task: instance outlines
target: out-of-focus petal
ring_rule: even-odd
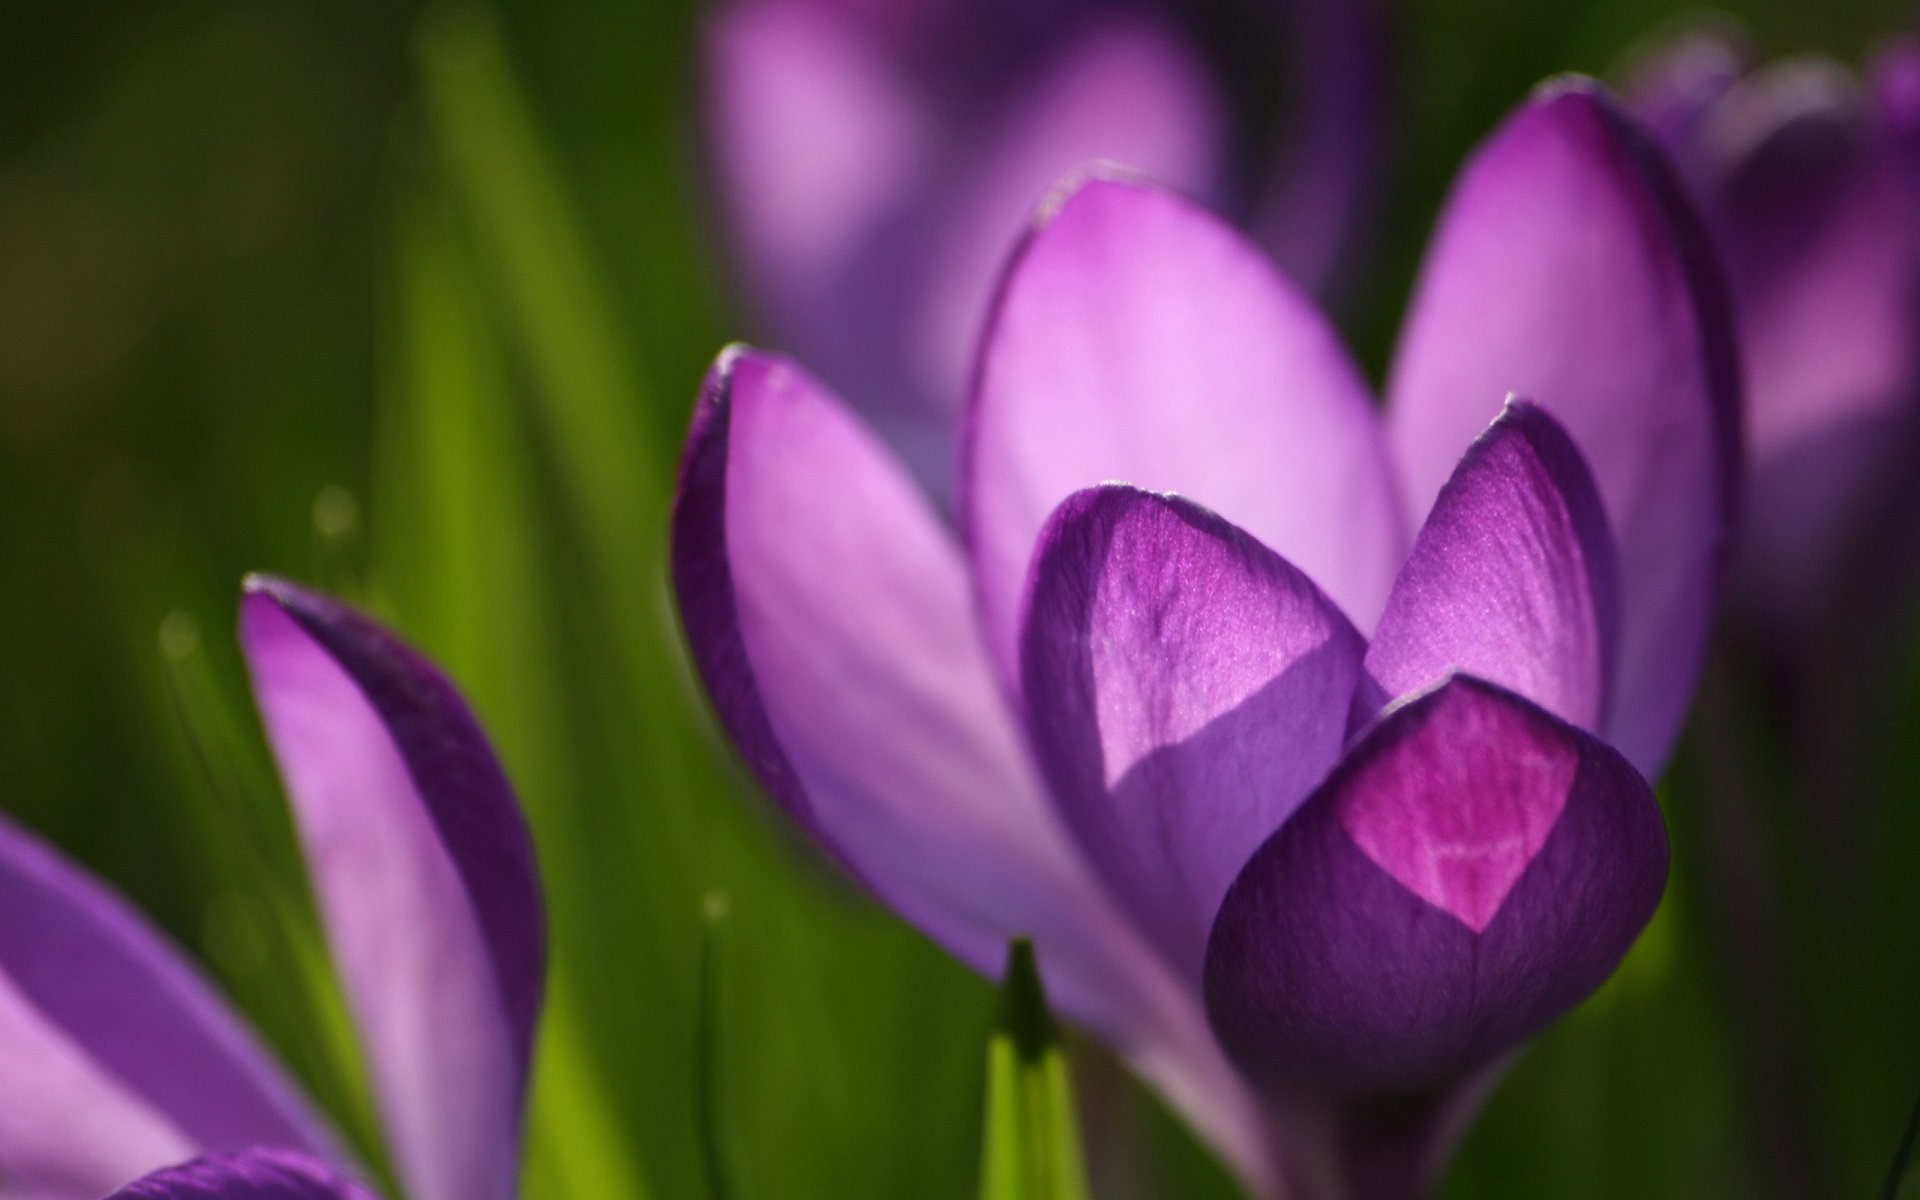
[[[280,1150],[252,1149],[238,1153],[209,1155],[149,1175],[113,1193],[109,1200],[374,1200],[373,1194],[351,1179],[323,1163],[300,1154]]]
[[[1676,151],[1693,142],[1705,117],[1725,93],[1748,71],[1751,54],[1738,29],[1718,21],[1651,47],[1634,62],[1624,84],[1624,94],[1639,119],[1662,144]],[[1676,165],[1687,175],[1687,155],[1676,153]]]
[[[1216,510],[1307,573],[1365,631],[1376,619],[1406,544],[1404,520],[1380,430],[1363,381],[1322,316],[1240,234],[1195,205],[1162,189],[1098,177],[1057,200],[1014,258],[988,329],[964,446],[962,511],[992,653],[1008,681],[1015,674],[1022,589],[1035,538],[1055,505],[1080,488],[1111,480],[1182,494]]]
[[[709,140],[736,262],[764,319],[797,343],[793,348],[830,359],[830,369],[854,369],[851,360],[862,348],[850,337],[848,309],[864,307],[858,288],[885,295],[887,280],[853,277],[847,270],[866,242],[878,236],[917,187],[935,138],[934,118],[916,87],[833,6],[801,0],[752,0],[723,7],[707,29]]]
[[[1857,529],[1895,476],[1920,378],[1920,189],[1910,151],[1845,70],[1821,60],[1793,60],[1774,65],[1743,80],[1717,107],[1695,149],[1705,178],[1701,194],[1733,279],[1747,369],[1749,483],[1742,560],[1750,602],[1784,620],[1815,610]]]
[[[1365,645],[1356,630],[1305,576],[1249,536],[1191,502],[1113,485],[1077,493],[1061,505],[1040,537],[1022,646],[1022,684],[1033,741],[1061,810],[1110,886],[1176,963],[1198,980],[1209,928],[1230,883],[1253,851],[1286,819],[1338,758]]]
[[[1729,305],[1700,226],[1662,160],[1596,84],[1572,79],[1551,84],[1510,119],[1474,157],[1455,186],[1433,241],[1397,355],[1390,393],[1390,428],[1416,510],[1424,513],[1451,474],[1459,449],[1483,428],[1489,408],[1509,393],[1528,395],[1565,425],[1592,470],[1618,547],[1621,585],[1620,657],[1605,735],[1647,774],[1658,773],[1679,727],[1702,659],[1735,492],[1734,476],[1740,448],[1738,375]]]
[[[1577,726],[1598,731],[1604,714],[1617,624],[1617,583],[1613,546],[1592,478],[1572,441],[1550,415],[1528,401],[1513,400],[1469,450],[1435,503],[1395,584],[1365,663],[1372,687],[1355,715],[1364,721],[1391,698],[1429,686],[1455,671],[1472,674],[1518,693]]]
[[[985,129],[975,133],[970,154],[957,158],[952,176],[928,202],[936,212],[936,245],[924,275],[923,316],[910,334],[911,348],[928,377],[926,383],[947,399],[957,417],[997,281],[1032,212],[1066,174],[1101,161],[1113,162],[1184,189],[1209,193],[1222,172],[1230,133],[1225,102],[1197,51],[1171,26],[1138,13],[1087,23]]]
[[[673,580],[693,659],[731,741],[773,797],[812,839],[888,906],[978,971],[996,971],[1009,936],[1032,935],[1050,991],[1062,1011],[1099,1029],[1175,1095],[1197,1124],[1245,1164],[1258,1162],[1246,1096],[1208,1040],[1198,1008],[1169,968],[1100,890],[1047,801],[1012,712],[995,684],[974,618],[960,548],[898,462],[819,384],[784,359],[737,347],[724,353],[707,382],[686,448],[673,521]]]
[[[415,1200],[506,1200],[516,1191],[523,1101],[544,970],[543,904],[528,829],[487,738],[451,683],[430,663],[367,618],[335,602],[275,579],[252,577],[242,602],[240,634],[265,726],[286,785],[327,933],[360,1034],[397,1167]]]
[[[1777,64],[1742,81],[1715,110],[1708,159],[1723,164],[1703,199],[1734,281],[1748,372],[1748,448],[1756,464],[1804,438],[1868,413],[1887,413],[1910,403],[1920,339],[1916,287],[1920,274],[1920,199],[1894,140],[1870,124],[1863,98],[1853,80],[1835,64],[1796,60]]]
[[[1210,1016],[1227,1049],[1254,1078],[1325,1095],[1415,1092],[1446,1086],[1516,1045],[1574,1005],[1607,977],[1657,906],[1666,877],[1667,847],[1658,809],[1646,781],[1613,749],[1503,689],[1462,675],[1389,711],[1286,825],[1257,852],[1227,895],[1208,948],[1206,984]]]
[[[331,1140],[279,1069],[187,962],[109,891],[17,828],[0,819],[0,1195],[91,1200],[143,1171],[206,1149],[235,1149],[255,1142],[322,1150]]]
[[[1293,279],[1323,295],[1339,292],[1342,272],[1377,207],[1375,192],[1389,147],[1388,123],[1392,100],[1388,14],[1377,0],[1285,0],[1288,85],[1282,108],[1282,142],[1253,226],[1257,237]]]

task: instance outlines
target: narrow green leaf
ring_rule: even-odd
[[[304,869],[277,783],[209,667],[196,622],[182,610],[165,617],[158,636],[167,688],[184,748],[208,802],[195,812],[208,841],[217,846],[218,868],[233,874],[233,888],[209,907],[207,941],[216,965],[230,978],[241,976],[244,1008],[258,1015],[271,1012],[275,1029],[298,1031],[298,1036],[283,1046],[383,1180],[388,1176],[370,1089],[340,985],[332,969]],[[221,948],[237,940],[248,944],[247,963],[222,962]],[[251,931],[236,938],[235,926]]]
[[[1899,1200],[1902,1196],[1911,1194],[1912,1189],[1907,1186],[1911,1161],[1916,1144],[1920,1139],[1920,1104],[1917,1104],[1910,1117],[1894,1156],[1880,1194],[1881,1200]]]
[[[496,316],[488,302],[486,277],[438,179],[406,179],[398,206],[387,385],[383,392],[372,518],[374,593],[394,609],[399,625],[458,681],[500,751],[535,832],[551,916],[549,984],[532,1087],[527,1175],[529,1193],[557,1197],[648,1194],[611,1090],[608,1048],[591,1019],[593,999],[611,991],[596,969],[620,951],[603,940],[619,932],[594,918],[617,905],[588,861],[595,838],[580,798],[587,791],[574,738],[553,558],[551,524]]]
[[[696,1023],[696,1103],[702,1154],[711,1200],[734,1200],[737,1194],[724,1131],[723,1102],[720,1084],[720,936],[731,906],[725,892],[710,891],[703,903],[703,930]]]
[[[1085,1200],[1088,1195],[1068,1068],[1046,1002],[1031,943],[1019,938],[1010,947],[1000,1019],[989,1041],[981,1200]]]

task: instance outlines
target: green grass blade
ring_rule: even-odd
[[[1086,1200],[1088,1194],[1069,1072],[1046,1002],[1031,943],[1020,938],[1010,948],[1000,1019],[989,1041],[987,1061],[987,1094],[980,1200]]]
[[[1880,1194],[1880,1200],[1899,1200],[1914,1190],[1907,1187],[1915,1143],[1920,1140],[1920,1104],[1917,1104],[1910,1117],[1891,1163]]]
[[[592,997],[609,993],[594,966],[608,961],[605,878],[582,859],[595,843],[579,798],[585,791],[564,654],[550,506],[544,503],[510,364],[482,270],[446,195],[426,181],[415,181],[399,211],[391,327],[398,333],[380,417],[373,518],[374,589],[402,629],[456,679],[490,732],[533,827],[548,901],[551,946],[548,990],[532,1087],[527,1175],[530,1191],[548,1197],[643,1196],[648,1193],[608,1091],[606,1047],[589,1016]]]
[[[721,1081],[721,1011],[720,952],[721,934],[730,906],[725,892],[710,892],[703,904],[703,929],[696,1024],[696,1103],[702,1152],[711,1200],[736,1200],[740,1193],[735,1185],[725,1130]]]

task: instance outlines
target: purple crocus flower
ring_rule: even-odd
[[[520,1130],[530,1051],[545,969],[542,900],[528,832],[499,763],[466,705],[438,669],[359,613],[281,581],[256,577],[247,582],[239,631],[269,739],[279,761],[328,938],[358,1031],[397,1174],[415,1200],[506,1200],[517,1192]],[[7,1066],[0,1073],[0,1195],[28,1200],[95,1200],[110,1193],[147,1200],[225,1197],[367,1200],[340,1168],[339,1143],[272,1060],[195,971],[118,897],[15,827],[0,821],[0,1030]],[[186,1161],[125,1188],[129,1179]]]
[[[1418,1192],[1471,1098],[1505,1054],[1603,980],[1657,904],[1666,871],[1665,835],[1647,782],[1672,745],[1701,658],[1731,498],[1738,397],[1729,323],[1692,217],[1657,156],[1597,86],[1576,79],[1546,87],[1475,154],[1447,204],[1401,339],[1384,422],[1327,322],[1254,246],[1205,209],[1162,188],[1107,175],[1081,181],[1048,203],[1006,270],[982,345],[960,466],[957,534],[888,449],[823,385],[787,359],[737,347],[721,355],[693,418],[674,515],[674,581],[694,660],[733,744],[797,825],[874,895],[976,969],[993,972],[1009,935],[1031,934],[1060,1007],[1105,1037],[1266,1194],[1396,1197]]]
[[[1676,40],[1648,56],[1630,86],[1636,107],[1665,143],[1697,199],[1730,273],[1746,364],[1747,431],[1751,479],[1743,522],[1743,595],[1755,612],[1776,622],[1805,625],[1830,581],[1897,479],[1910,476],[1920,389],[1920,45],[1888,49],[1862,82],[1831,60],[1802,58],[1757,67],[1737,36],[1710,29]]]
[[[1366,204],[1381,145],[1383,17],[1375,0],[1204,0],[729,0],[707,24],[705,79],[707,139],[724,228],[745,297],[770,339],[805,358],[857,405],[921,476],[944,493],[970,356],[998,269],[1023,218],[1065,172],[1099,158],[1128,163],[1176,184],[1250,227],[1296,277],[1317,283],[1330,277]]]

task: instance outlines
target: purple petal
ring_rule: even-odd
[[[1751,51],[1737,29],[1716,22],[1660,44],[1637,61],[1624,86],[1624,95],[1647,130],[1672,152],[1683,175],[1688,171],[1688,154],[1683,152],[1699,137],[1702,124],[1719,100],[1749,69]]]
[[[351,1179],[320,1162],[295,1153],[254,1148],[241,1153],[205,1156],[152,1174],[113,1193],[109,1200],[374,1200],[373,1194]]]
[[[1365,630],[1376,618],[1406,543],[1402,515],[1376,418],[1359,375],[1323,318],[1237,232],[1171,192],[1113,179],[1094,179],[1060,200],[1014,258],[986,337],[962,466],[962,509],[992,651],[1007,680],[1014,676],[1021,594],[1035,538],[1055,505],[1082,487],[1108,480],[1181,493],[1221,513],[1311,576]]]
[[[454,688],[433,665],[358,612],[278,580],[251,577],[242,603],[241,634],[265,726],[283,775],[330,941],[356,1019],[400,1174],[417,1200],[481,1200],[515,1193],[523,1099],[544,970],[543,907],[529,834],[505,776],[478,724]]]
[[[1592,478],[1573,443],[1552,416],[1529,402],[1515,400],[1469,449],[1438,498],[1403,567],[1365,660],[1368,676],[1379,688],[1356,714],[1369,719],[1387,699],[1427,687],[1455,671],[1472,674],[1517,692],[1580,728],[1599,730],[1605,710],[1617,621],[1617,590],[1613,546]]]
[[[936,134],[935,118],[917,87],[835,6],[799,0],[753,0],[724,7],[711,22],[706,39],[710,144],[739,270],[745,273],[764,320],[810,350],[844,337],[840,275],[875,232],[917,188]]]
[[[737,347],[723,354],[709,379],[687,444],[673,519],[673,578],[692,656],[727,734],[764,786],[808,836],[883,902],[979,972],[996,972],[1009,936],[1032,934],[1051,994],[1063,1011],[1101,1031],[1242,1162],[1253,1162],[1247,1098],[1212,1045],[1194,998],[1102,893],[1048,803],[1012,712],[995,684],[973,615],[961,550],[901,466],[815,380],[781,358]]]
[[[975,138],[976,152],[941,190],[943,210],[926,272],[921,320],[908,332],[915,357],[931,374],[927,380],[958,409],[998,278],[1033,212],[1065,175],[1101,161],[1114,162],[1185,189],[1210,193],[1223,172],[1228,136],[1226,105],[1197,50],[1165,23],[1134,13],[1086,23]]]
[[[1715,111],[1723,139],[1745,143],[1730,151],[1706,202],[1735,285],[1748,364],[1749,448],[1756,462],[1852,419],[1905,406],[1915,377],[1915,281],[1920,268],[1920,200],[1895,142],[1870,124],[1858,89],[1837,67],[1813,62],[1783,63],[1744,80]]]
[[[1527,394],[1564,424],[1593,472],[1620,553],[1621,655],[1605,735],[1649,775],[1658,771],[1679,728],[1703,654],[1733,497],[1739,440],[1737,371],[1730,318],[1703,236],[1663,163],[1596,84],[1577,80],[1555,83],[1518,112],[1470,161],[1446,207],[1404,330],[1391,386],[1391,430],[1417,511],[1425,512],[1501,396]]]
[[[1656,908],[1666,878],[1667,844],[1652,791],[1630,764],[1604,744],[1496,686],[1462,675],[1389,711],[1284,827],[1255,854],[1227,896],[1208,945],[1206,987],[1212,1023],[1229,1051],[1254,1078],[1289,1088],[1334,1095],[1422,1091],[1445,1086],[1514,1047],[1582,999],[1608,975]]]
[[[1390,100],[1389,15],[1376,0],[1286,0],[1287,36],[1284,142],[1277,157],[1254,224],[1258,237],[1293,279],[1323,295],[1338,289],[1342,272],[1377,205],[1376,193],[1387,149]]]
[[[1702,196],[1734,281],[1748,372],[1748,445],[1754,470],[1747,514],[1746,564],[1757,569],[1762,599],[1784,613],[1803,611],[1837,566],[1838,554],[1863,503],[1889,482],[1882,446],[1898,441],[1895,429],[1912,406],[1917,372],[1916,285],[1920,283],[1920,196],[1906,146],[1871,110],[1852,79],[1833,64],[1801,60],[1779,64],[1744,80],[1715,110],[1701,170],[1708,182]]]
[[[188,963],[116,896],[17,828],[0,819],[0,1058],[0,1193],[91,1199],[143,1171],[204,1149],[233,1149],[258,1142],[323,1151],[332,1141],[276,1065]]]
[[[1307,577],[1242,532],[1190,502],[1111,485],[1077,493],[1061,505],[1040,537],[1022,646],[1022,680],[1032,738],[1061,810],[1113,890],[1176,963],[1198,979],[1209,927],[1227,888],[1254,849],[1288,817],[1339,756],[1365,643]]]

